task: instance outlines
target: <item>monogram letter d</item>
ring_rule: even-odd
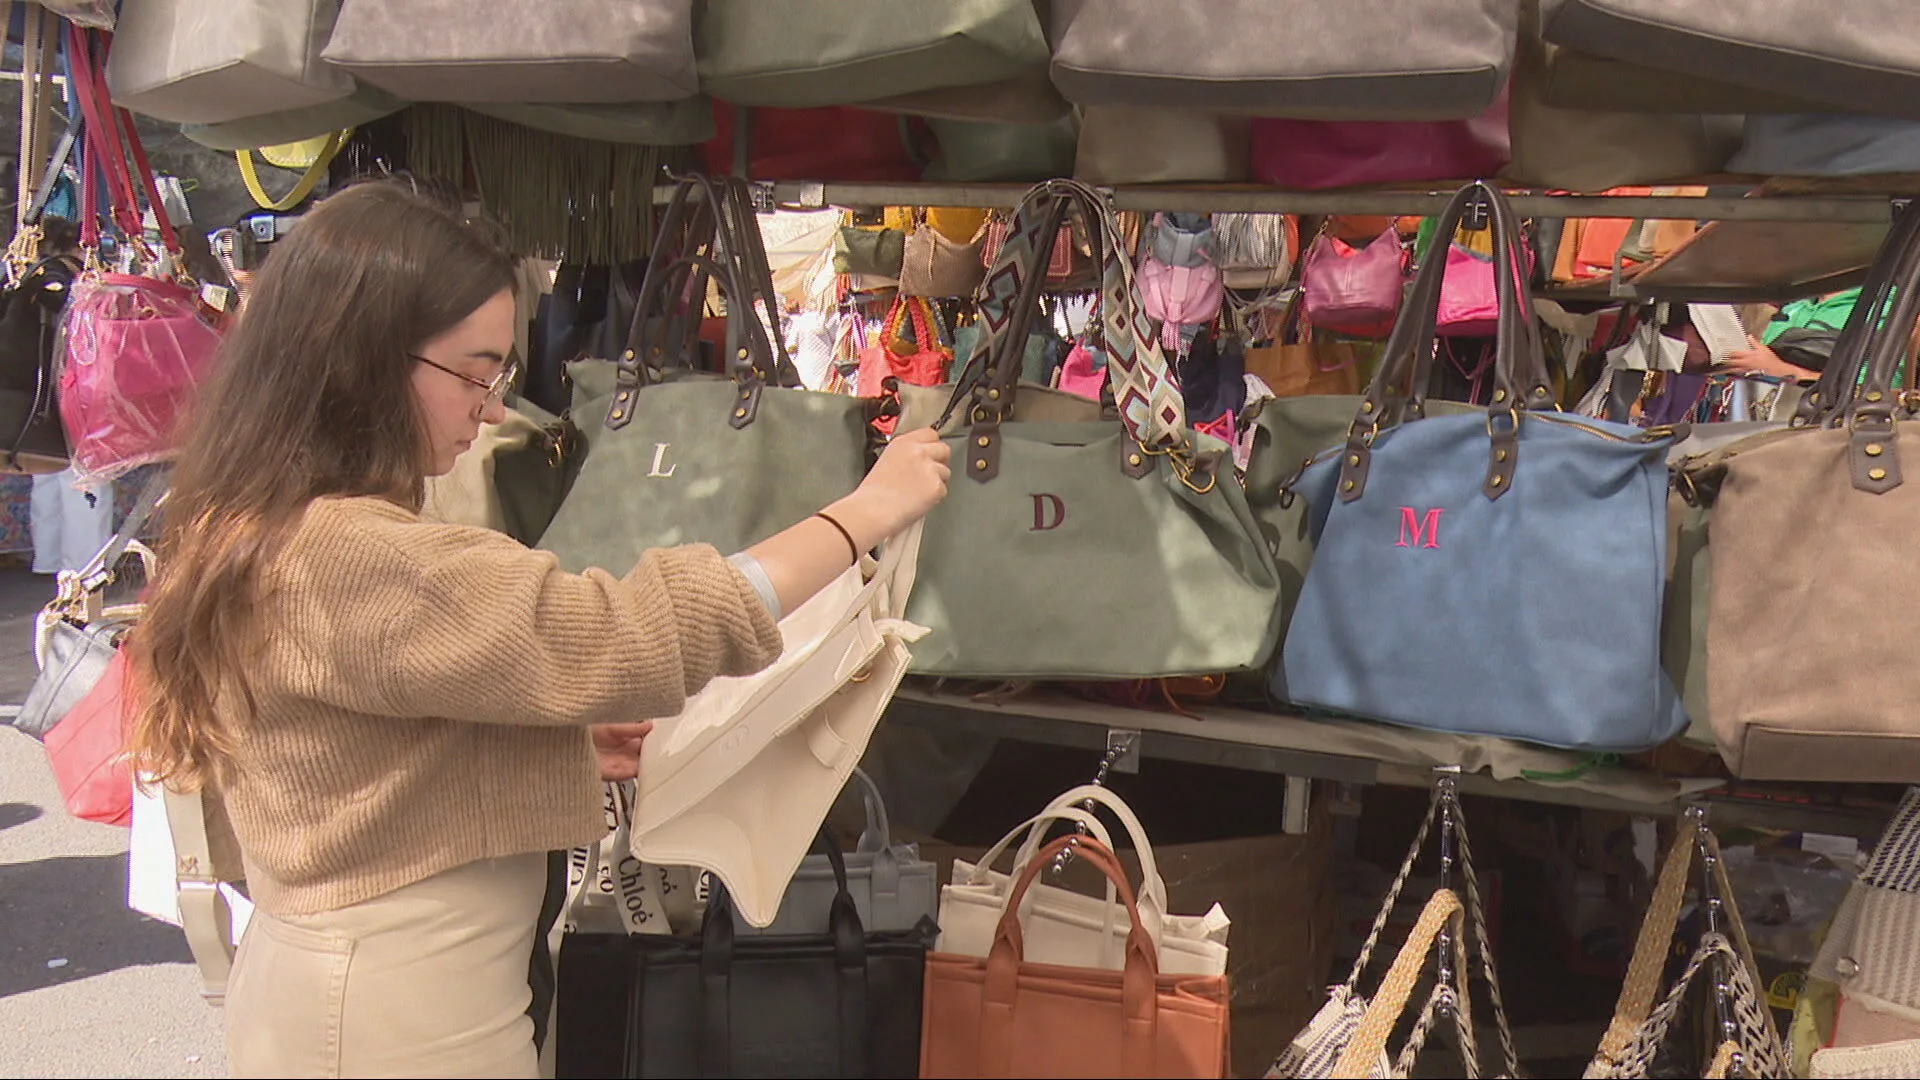
[[[1047,531],[1058,528],[1066,519],[1066,510],[1063,500],[1052,494],[1037,493],[1032,495],[1034,510],[1034,523],[1031,531]]]

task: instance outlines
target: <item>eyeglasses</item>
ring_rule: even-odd
[[[516,379],[520,366],[517,361],[508,362],[492,380],[481,380],[465,374],[418,354],[407,354],[413,359],[459,379],[486,392],[485,402],[489,404],[501,401]]]

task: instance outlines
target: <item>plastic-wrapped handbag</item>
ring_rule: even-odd
[[[1698,1075],[1711,1079],[1738,1076],[1767,1080],[1788,1077],[1787,1061],[1770,1010],[1716,842],[1702,812],[1695,807],[1686,814],[1674,846],[1668,854],[1641,930],[1615,1013],[1597,1054],[1584,1073],[1587,1080],[1643,1080],[1652,1075],[1655,1054],[1660,1050],[1697,977],[1712,967],[1716,1036],[1714,1053]],[[1701,871],[1701,895],[1707,928],[1679,977],[1654,1006],[1687,889],[1687,879],[1697,853]]]
[[[202,315],[197,290],[181,274],[184,252],[154,186],[152,172],[129,113],[110,105],[85,32],[69,26],[73,84],[82,107],[91,166],[83,170],[83,202],[90,202],[94,175],[104,173],[109,185],[114,218],[126,243],[140,253],[146,273],[103,272],[96,263],[100,239],[96,215],[83,215],[81,242],[90,264],[76,284],[65,315],[59,405],[75,468],[84,478],[110,478],[173,453],[178,425],[200,381],[211,370],[220,335]],[[132,175],[136,172],[145,188],[146,204],[158,225],[162,250],[147,249]]]
[[[1504,1062],[1500,1077],[1518,1077],[1518,1062],[1503,1002],[1454,774],[1440,773],[1429,806],[1346,981],[1333,988],[1319,1012],[1264,1074],[1268,1080],[1320,1080],[1331,1077],[1398,1078],[1412,1076],[1412,1067],[1437,1021],[1445,1014],[1454,1021],[1458,1044],[1469,1078],[1481,1076],[1469,983],[1469,934],[1485,980]],[[1440,829],[1442,881],[1374,994],[1363,996],[1359,987],[1436,821]],[[1385,1046],[1431,951],[1437,964],[1433,986],[1400,1053],[1389,1059]],[[1464,898],[1451,887],[1450,876],[1456,865],[1464,886]]]

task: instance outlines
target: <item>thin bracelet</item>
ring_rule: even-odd
[[[836,519],[824,512],[818,512],[814,516],[825,521],[834,527],[842,536],[845,540],[852,556],[852,563],[857,566],[860,562],[860,552],[849,531]]]

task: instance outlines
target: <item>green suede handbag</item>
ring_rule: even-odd
[[[597,566],[616,573],[628,570],[646,549],[689,543],[707,543],[728,554],[746,549],[851,492],[862,480],[869,461],[869,401],[805,389],[782,341],[777,303],[744,181],[696,176],[682,179],[663,217],[662,232],[643,281],[628,347],[612,362],[613,384],[604,386],[604,365],[576,365],[573,428],[580,443],[578,475],[539,542],[572,571]],[[716,280],[728,302],[728,373],[723,376],[683,370],[695,354],[698,319],[677,310],[681,296],[704,297],[706,280]],[[770,328],[755,315],[755,299],[764,299],[775,320]]]
[[[1187,426],[1183,403],[1141,305],[1131,264],[1103,198],[1084,184],[1056,179],[1029,190],[981,295],[981,334],[968,368],[982,374],[958,385],[947,409],[965,416],[964,425],[946,437],[955,454],[949,496],[928,518],[908,620],[932,629],[914,648],[913,672],[932,675],[1033,679],[1142,678],[1252,669],[1267,663],[1277,640],[1278,583],[1272,558],[1218,444],[1203,444]],[[1026,421],[1018,413],[1022,344],[1034,315],[1049,251],[1069,208],[1083,217],[1099,251],[1103,291],[1096,333],[1102,340],[1119,419],[1076,423]]]

